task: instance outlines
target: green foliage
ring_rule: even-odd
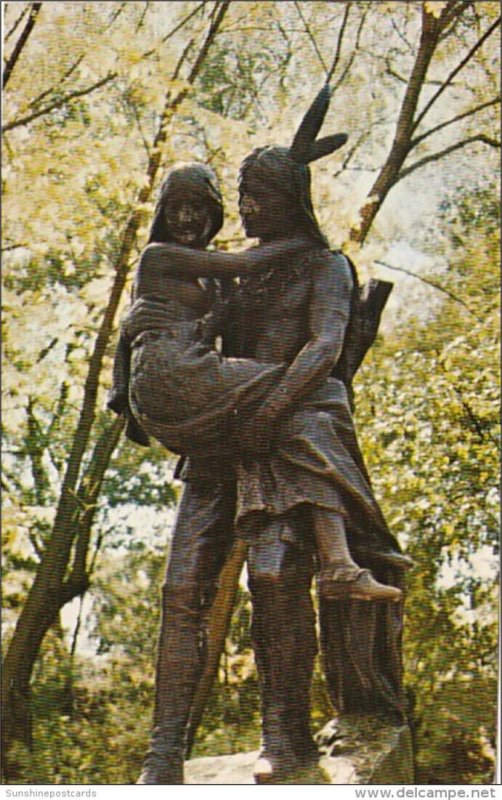
[[[60,635],[52,634],[48,637],[38,662],[33,703],[35,721],[33,753],[18,747],[17,758],[21,766],[20,783],[49,784],[101,783],[105,784],[134,783],[140,771],[153,711],[153,669],[157,635],[164,554],[144,548],[117,558],[95,580],[92,588],[93,610],[87,632],[87,650],[92,642],[97,644],[97,657],[81,656],[75,660],[71,658]],[[249,636],[250,602],[248,593],[240,589],[219,677],[195,743],[194,755],[213,755],[258,748],[260,735],[259,695]]]
[[[407,614],[405,628],[405,665],[408,685],[415,698],[417,757],[420,780],[425,783],[490,782],[493,771],[497,661],[497,592],[499,436],[498,309],[498,237],[496,195],[476,192],[461,199],[454,212],[449,270],[439,278],[449,287],[454,287],[471,311],[452,299],[445,301],[436,316],[425,323],[418,322],[377,346],[361,373],[357,401],[359,429],[371,475],[391,525],[416,563],[408,579]]]
[[[37,681],[33,699],[36,713],[34,731],[35,746],[31,753],[19,747],[17,756],[21,766],[19,779],[10,782],[17,783],[50,784],[107,784],[134,783],[137,778],[146,745],[146,732],[150,723],[153,680],[141,682],[138,687],[136,677],[111,667],[93,668],[81,668],[77,683],[72,687],[70,698],[61,669],[61,655],[52,654],[50,663],[45,657],[45,665],[50,668],[49,676]]]
[[[95,578],[92,591],[93,610],[86,627],[86,651],[96,651],[94,656],[71,657],[60,635],[48,636],[38,661],[34,682],[33,708],[35,723],[33,753],[20,750],[21,782],[53,784],[97,783],[110,784],[135,782],[142,763],[152,716],[154,658],[158,626],[159,592],[165,558],[162,551],[143,547],[117,556]]]
[[[152,441],[152,446],[148,449],[141,448],[124,439],[116,450],[105,480],[104,487],[108,508],[116,508],[128,502],[133,498],[135,506],[150,506],[159,510],[165,509],[175,504],[177,500],[177,493],[172,484],[172,471],[166,468],[166,454],[159,445]]]

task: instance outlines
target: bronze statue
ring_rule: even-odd
[[[213,598],[217,577],[235,533],[250,542],[248,566],[253,604],[253,641],[262,690],[263,750],[256,780],[276,780],[319,758],[310,731],[309,690],[316,646],[309,590],[315,556],[320,564],[319,588],[323,604],[333,605],[332,598],[399,601],[401,589],[377,582],[368,569],[379,564],[397,572],[410,565],[389,531],[374,499],[355,436],[346,384],[350,384],[357,285],[352,267],[340,253],[331,253],[316,221],[310,197],[308,163],[338,148],[345,140],[344,135],[315,140],[330,101],[326,86],[307,114],[290,148],[268,147],[253,152],[243,163],[240,179],[240,209],[247,235],[258,237],[262,245],[237,256],[188,250],[177,245],[151,244],[143,254],[136,282],[136,300],[123,329],[133,350],[130,377],[125,369],[115,371],[119,390],[112,401],[114,410],[132,412],[135,422],[170,448],[192,457],[184,472],[186,486],[178,514],[164,591],[163,614],[158,659],[154,733],[140,783],[181,783],[185,733],[192,699],[204,660],[204,621]],[[163,214],[175,242],[203,248],[216,224],[210,208],[217,192],[211,179],[211,202],[199,189],[186,205],[199,203],[198,214],[183,212],[193,223],[189,241],[184,235],[173,186],[183,173],[172,173],[159,204],[150,241],[170,241],[157,228]],[[210,345],[203,319],[215,297],[197,280],[198,276],[248,275],[231,297],[222,356]],[[129,397],[123,391],[129,379]]]

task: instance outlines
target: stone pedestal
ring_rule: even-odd
[[[307,785],[312,784],[393,785],[414,783],[413,758],[410,730],[406,725],[394,726],[376,717],[365,715],[352,715],[329,722],[316,737],[321,753],[319,768],[294,776],[287,783]],[[196,758],[185,763],[185,780],[186,784],[211,785],[237,785],[254,784],[253,768],[259,754],[255,751],[225,756]]]

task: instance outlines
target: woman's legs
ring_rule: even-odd
[[[258,362],[251,359],[227,358],[212,350],[206,350],[194,344],[185,348],[183,342],[172,340],[167,336],[147,331],[150,335],[132,349],[129,401],[133,415],[144,431],[172,451],[194,458],[219,457],[238,447],[241,421],[248,418],[278,384],[285,371],[285,365]]]
[[[327,599],[341,599],[346,598],[368,600],[378,600],[397,601],[401,599],[402,593],[398,588],[384,585],[375,580],[369,570],[360,568],[353,560],[348,547],[343,516],[335,512],[315,505],[313,511],[315,536],[320,565],[320,571],[318,581],[321,596]]]

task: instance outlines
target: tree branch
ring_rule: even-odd
[[[1,248],[1,252],[6,252],[21,248],[23,248],[29,246],[25,243],[17,243],[15,244],[7,245]]]
[[[193,18],[206,4],[205,0],[202,1],[192,12],[177,25],[168,34],[163,37],[157,45],[144,53],[141,58],[146,58],[152,55],[157,49],[160,45],[165,43],[173,36]]]
[[[440,21],[442,30],[440,38],[442,40],[446,39],[453,31],[460,18],[465,10],[473,5],[473,0],[464,0],[460,2],[455,1],[450,3],[448,8],[442,13]],[[450,25],[449,29],[446,28]]]
[[[467,416],[481,441],[485,441],[487,437],[497,448],[498,444],[498,439],[492,436],[489,431],[485,433],[482,423],[478,416],[476,415],[471,406],[465,398],[464,393],[447,368],[442,360],[438,360],[438,364],[451,383],[451,385],[461,404]]]
[[[52,86],[48,89],[44,91],[30,102],[28,107],[33,108],[37,106],[43,99],[49,95],[54,93],[56,89],[60,90],[62,85],[71,75],[80,64],[84,58],[84,54],[81,54],[76,61],[69,68],[62,76],[57,87]]]
[[[484,134],[478,134],[460,141],[442,150],[419,159],[408,167],[400,171],[396,179],[395,184],[399,181],[421,167],[427,164],[438,160],[472,143],[479,142],[486,144],[494,148],[500,148],[501,144],[500,141],[494,139]]]
[[[19,25],[27,14],[29,10],[29,6],[25,6],[25,7],[17,18],[8,32],[6,33],[4,41],[6,42],[14,33]]]
[[[52,462],[59,474],[61,467],[59,459],[56,459],[51,449],[50,444],[55,433],[59,430],[62,417],[67,405],[69,390],[69,385],[64,381],[60,384],[59,394],[51,420],[45,432],[45,440],[46,438],[48,452]],[[38,359],[41,360],[41,355]]]
[[[356,36],[356,40],[352,49],[348,60],[340,76],[337,80],[333,88],[333,93],[335,93],[338,88],[343,82],[353,63],[357,52],[359,51],[360,40],[365,21],[369,11],[369,6],[367,6],[362,13]]]
[[[190,50],[193,47],[194,41],[192,37],[186,45],[183,50],[178,61],[172,76],[172,80],[174,81],[178,79],[181,69],[187,58]]]
[[[452,124],[473,115],[478,112],[486,108],[500,103],[501,98],[499,96],[479,105],[448,120],[435,126],[419,136],[411,140],[410,147],[413,148],[416,146],[434,133],[439,131]]]
[[[487,30],[471,49],[467,54],[448,76],[437,91],[426,104],[415,120],[413,126],[414,131],[433,105],[451,83],[455,77],[466,65],[472,58],[477,51],[484,43],[500,24],[500,16]]]
[[[120,5],[118,9],[113,13],[108,24],[105,28],[105,30],[108,30],[115,22],[123,11],[124,9],[127,5],[127,0],[124,0]]]
[[[41,350],[37,358],[36,363],[40,363],[48,354],[59,341],[58,337],[56,337],[51,340],[51,342]]]
[[[473,6],[473,2],[466,2],[461,4],[463,8],[459,8],[456,18],[455,16],[449,26],[445,25],[442,29],[442,31],[438,41],[442,42],[452,35],[455,31],[462,15],[465,10]]]
[[[24,28],[5,66],[3,77],[3,88],[4,90],[10,78],[13,69],[16,64],[27,41],[32,31],[43,3],[41,2],[36,2],[31,4],[31,8],[29,14],[28,19]]]
[[[375,260],[375,263],[394,271],[399,271],[421,281],[431,287],[447,295],[449,298],[463,306],[469,313],[475,317],[478,322],[482,321],[469,306],[466,302],[446,288],[432,280],[411,271],[405,268],[389,264],[390,263],[380,260]]]
[[[294,5],[297,12],[304,26],[306,32],[311,42],[325,74],[328,76],[328,70],[325,62],[310,28],[306,20],[303,15],[301,8],[297,0],[294,0]]]
[[[6,132],[20,126],[28,124],[34,120],[59,108],[79,97],[84,96],[105,85],[116,77],[118,73],[112,72],[92,85],[83,89],[72,92],[68,94],[56,101],[23,118],[8,123],[2,127],[2,132]]]
[[[39,116],[49,113],[72,99],[82,95],[78,93],[71,93],[62,98],[60,98],[52,104],[46,106],[35,113],[9,123],[2,127],[2,131],[5,132],[21,125],[27,124],[35,119]],[[202,2],[164,37],[159,44],[167,41],[173,36],[191,19],[204,7],[205,2]],[[63,75],[60,82],[59,89],[61,88],[61,84],[72,74],[84,58],[83,53],[77,60]],[[32,108],[37,105],[48,95],[54,92],[54,87],[50,87],[29,103],[29,107]],[[108,26],[109,27],[114,23],[126,5],[124,2],[121,7],[116,11]],[[84,90],[80,90],[81,94],[86,94],[103,85],[99,82]],[[143,54],[141,58],[146,58],[153,54],[159,45]],[[116,73],[109,73],[107,80],[116,77]],[[144,13],[146,13],[146,7]]]
[[[422,25],[419,44],[414,63],[400,108],[393,141],[387,158],[363,205],[360,210],[358,223],[352,226],[349,234],[350,240],[362,245],[378,212],[388,193],[398,180],[399,173],[409,152],[414,120],[419,99],[431,60],[437,46],[439,31],[438,21],[428,13],[422,6]]]
[[[26,451],[31,463],[31,472],[34,484],[37,505],[44,505],[50,488],[50,483],[42,462],[44,447],[44,437],[42,433],[38,422],[34,414],[34,405],[33,398],[29,397],[26,410],[28,431],[26,439]]]
[[[326,82],[330,82],[337,66],[341,55],[341,50],[345,31],[349,16],[352,3],[348,2],[345,6],[344,14],[338,37],[334,59],[327,75]]]
[[[135,33],[136,33],[140,30],[143,25],[148,11],[150,6],[150,4],[149,0],[145,0],[147,1],[144,4],[144,8],[141,14],[141,16],[136,26]]]
[[[89,465],[82,479],[77,492],[77,498],[82,511],[79,521],[74,557],[69,582],[78,585],[83,585],[89,577],[87,569],[87,559],[92,527],[97,507],[97,503],[106,471],[125,424],[125,417],[119,416],[103,431],[94,448]]]
[[[333,178],[335,179],[346,170],[349,168],[349,164],[360,147],[367,137],[367,133],[366,131],[359,135],[357,140],[347,152],[340,165],[333,174]],[[357,169],[354,167],[353,171]],[[367,172],[366,168],[364,171]]]
[[[224,17],[228,10],[231,0],[224,0],[221,4],[216,2],[213,9],[214,17],[204,43],[186,81],[192,85],[197,77],[201,67],[214,38],[220,27]]]
[[[400,31],[397,24],[395,20],[391,19],[391,25],[393,29],[404,44],[407,48],[408,52],[413,53],[413,47],[406,37],[404,33]]]

